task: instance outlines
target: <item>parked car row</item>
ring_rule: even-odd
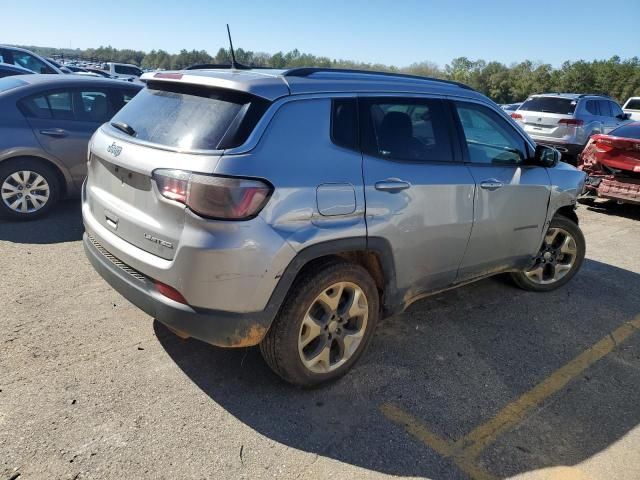
[[[139,92],[141,85],[109,79],[71,75],[47,75],[27,74],[0,79],[0,177],[0,216],[16,219],[29,219],[38,217],[50,211],[61,197],[77,195],[86,174],[87,147],[90,137],[101,124],[107,121]]]
[[[28,73],[51,74],[75,74],[91,76],[102,76],[108,78],[120,79],[130,81],[135,81],[142,75],[143,71],[135,65],[110,62],[105,63],[102,69],[91,67],[86,68],[75,64],[62,64],[51,58],[44,58],[28,50],[17,47],[0,45],[0,65],[7,76],[11,71],[8,66],[20,67],[28,70]],[[16,70],[16,74],[21,73]]]

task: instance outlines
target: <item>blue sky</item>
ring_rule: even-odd
[[[529,59],[559,65],[565,60],[608,58],[616,54],[624,58],[640,55],[640,0],[618,0],[609,4],[603,1],[581,0],[530,1],[518,0],[389,1],[377,0],[310,1],[300,0],[265,1],[243,0],[220,1],[132,0],[59,0],[55,1],[5,0],[2,9],[2,25],[0,43],[82,48],[110,45],[114,47],[147,50],[162,48],[174,54],[181,49],[205,49],[214,55],[219,47],[227,45],[225,23],[230,23],[236,48],[273,53],[297,48],[303,52],[332,57],[405,66],[414,62],[429,60],[442,66],[458,55],[508,63]]]

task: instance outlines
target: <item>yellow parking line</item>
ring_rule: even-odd
[[[404,428],[407,432],[432,449],[444,457],[451,458],[458,468],[475,480],[496,480],[496,478],[487,471],[473,463],[472,459],[465,456],[464,452],[457,450],[454,443],[442,438],[430,431],[416,418],[394,405],[389,403],[385,403],[380,406],[381,412],[390,420]]]
[[[462,438],[454,442],[442,438],[432,432],[417,419],[393,404],[387,403],[380,406],[381,412],[390,420],[402,426],[407,432],[444,457],[451,458],[457,466],[475,480],[492,480],[496,478],[474,462],[476,458],[503,433],[512,428],[524,419],[530,411],[549,397],[563,388],[566,384],[609,353],[628,338],[640,328],[640,315],[637,315],[586,350],[516,400],[505,407],[492,419],[476,428]]]
[[[472,457],[479,455],[486,447],[492,443],[504,432],[510,429],[517,424],[535,407],[562,388],[570,381],[613,350],[620,343],[624,341],[638,329],[640,329],[640,314],[632,320],[624,324],[576,357],[516,400],[505,407],[492,419],[476,428],[464,437],[456,442],[456,446],[464,451]]]

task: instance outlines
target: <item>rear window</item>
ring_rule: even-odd
[[[112,122],[122,122],[130,126],[135,132],[135,138],[156,144],[182,150],[215,150],[235,147],[243,144],[268,106],[269,102],[251,95],[231,90],[219,89],[176,83],[148,82],[148,88],[144,89],[128,102],[112,120]]]
[[[523,103],[519,110],[520,110],[559,114],[573,114],[576,106],[576,101],[571,99],[555,97],[532,97]]]
[[[21,80],[11,77],[10,77],[0,79],[0,92],[8,91],[8,90],[22,86],[28,84]]]
[[[619,127],[611,131],[609,135],[627,138],[640,139],[640,123],[633,123],[631,124],[627,124]]]
[[[626,109],[639,110],[640,110],[640,99],[632,99],[634,100],[629,100],[625,106]]]

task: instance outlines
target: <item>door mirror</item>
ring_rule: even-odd
[[[537,145],[535,151],[535,157],[534,155],[535,164],[548,168],[554,167],[559,162],[561,157],[561,153],[557,150],[551,147],[546,146],[542,145]]]
[[[627,120],[631,118],[631,114],[629,113],[622,113],[618,115],[617,114],[617,118],[621,120]]]

